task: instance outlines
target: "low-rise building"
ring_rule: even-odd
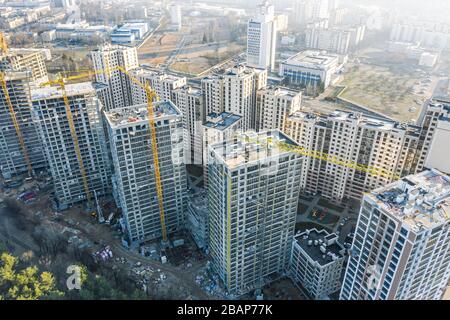
[[[295,284],[307,290],[310,295],[315,299],[326,299],[329,295],[338,291],[341,285],[341,277],[346,256],[346,250],[338,241],[338,235],[329,233],[325,230],[309,229],[295,236],[293,242],[289,268],[289,274]]]
[[[339,58],[337,55],[324,53],[319,51],[311,51],[309,50],[301,52],[282,62],[280,66],[279,75],[286,78],[291,84],[305,86],[309,86],[309,85],[317,87],[321,85],[326,88],[331,84],[332,76],[336,71],[339,63]]]

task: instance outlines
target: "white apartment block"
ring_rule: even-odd
[[[303,26],[309,23],[319,20],[328,19],[329,17],[329,12],[333,7],[329,5],[329,0],[296,0],[294,3],[293,11],[294,17],[290,20],[296,21],[297,25]]]
[[[425,163],[425,168],[433,168],[450,175],[450,148],[446,147],[450,140],[450,101],[434,101],[434,106],[429,108],[429,112],[432,112],[431,108],[435,108],[440,110],[438,116],[433,135]]]
[[[256,92],[261,89],[267,86],[267,70],[250,68],[243,65],[238,65],[220,73],[202,80],[202,89],[205,99],[205,107],[206,113],[220,113],[225,112],[237,114],[243,117],[242,124],[242,130],[248,130],[255,129],[256,115]]]
[[[27,71],[31,71],[31,78],[32,86],[36,86],[49,80],[46,66],[45,62],[46,58],[46,54],[45,49],[10,49],[8,54],[0,56],[0,69],[2,70]]]
[[[257,91],[256,106],[256,130],[260,131],[272,129],[277,129],[282,130],[285,126],[284,124],[288,115],[300,110],[301,106],[301,92],[294,91],[279,87],[268,86]]]
[[[317,300],[322,299],[327,299],[329,295],[338,291],[341,287],[341,276],[344,269],[344,262],[346,258],[346,250],[338,241],[338,234],[329,234],[326,230],[308,229],[294,237],[289,269],[289,274],[296,285],[307,290],[310,296]]]
[[[435,170],[428,170],[418,174],[409,176],[373,191],[364,196],[347,267],[340,296],[340,300],[440,300],[447,286],[450,276],[450,177]]]
[[[447,26],[441,27],[437,21],[399,21],[393,25],[390,36],[390,40],[395,42],[418,43],[423,47],[430,49],[441,50],[450,48],[450,28]]]
[[[325,50],[329,52],[333,52],[339,54],[347,54],[350,48],[351,34],[349,31],[343,29],[335,28],[317,28],[314,27],[306,29],[306,33],[305,44],[307,48],[312,49]]]
[[[398,123],[365,116],[361,114],[342,111],[336,111],[326,117],[300,111],[293,114],[288,117],[284,131],[312,156],[305,157],[305,163],[300,183],[304,192],[312,194],[320,193],[325,197],[337,202],[347,199],[360,200],[363,193],[387,184],[395,180],[397,176],[403,176],[415,172],[419,159],[420,127],[403,125]],[[377,171],[366,172],[354,168],[356,164],[366,166]],[[336,161],[330,161],[314,156],[311,152],[315,152]]]
[[[214,113],[218,114],[224,111],[224,84],[223,77],[219,75],[212,75],[214,76],[209,76],[202,79],[201,82],[202,92],[204,97],[205,109],[206,114]]]
[[[46,164],[43,150],[43,146],[39,137],[36,125],[32,119],[32,107],[29,84],[31,80],[31,72],[25,72],[9,71],[2,73],[6,82],[7,92],[14,112],[14,116],[18,124],[23,139],[25,150],[21,146],[19,138],[15,128],[13,119],[4,89],[0,86],[0,171],[3,177],[8,180],[14,175],[25,173],[29,170],[27,160],[28,157],[33,171],[45,168]]]
[[[280,132],[275,130],[256,134],[247,134],[240,139],[222,142],[209,147],[208,171],[208,192],[210,227],[210,251],[213,269],[217,274],[230,295],[237,296],[247,293],[262,286],[275,279],[286,270],[288,266],[295,226],[299,187],[298,180],[303,157],[295,153],[278,149],[276,141],[281,141],[293,145],[297,144]]]
[[[170,5],[168,9],[169,9],[170,17],[170,21],[173,27],[177,30],[181,30],[182,25],[182,21],[181,8],[180,6],[176,4],[171,4],[173,5]]]
[[[32,90],[31,95],[33,103],[33,117],[38,126],[40,137],[43,142],[44,150],[53,181],[57,203],[61,209],[80,201],[87,199],[82,173],[84,167],[89,191],[92,197],[95,191],[98,195],[104,195],[110,191],[110,169],[105,136],[102,124],[100,111],[102,107],[101,103],[96,96],[96,90],[89,82],[65,85],[75,130],[77,143],[73,139],[63,96],[59,87],[51,87]],[[81,167],[78,158],[76,145],[78,145],[83,166]]]
[[[185,164],[203,165],[203,136],[202,125],[206,118],[204,111],[203,95],[200,89],[188,86],[183,87],[173,91],[173,102],[178,107],[182,114],[183,120],[184,148]]]
[[[203,167],[204,185],[207,186],[208,180],[208,149],[209,145],[212,145],[223,141],[227,141],[232,139],[239,132],[241,128],[242,117],[231,113],[223,112],[219,114],[215,113],[211,113],[206,116],[206,120],[202,126],[203,146],[202,148],[203,152]]]
[[[420,151],[420,157],[418,161],[416,172],[417,173],[421,171],[425,168],[435,168],[448,173],[449,168],[447,159],[448,151],[446,137],[446,132],[448,129],[448,121],[450,106],[450,101],[439,99],[432,99],[423,110],[423,116],[418,122],[421,128],[419,149]],[[441,155],[445,158],[440,159]]]
[[[110,147],[114,169],[113,186],[116,203],[122,210],[124,218],[124,223],[129,240],[132,244],[161,237],[162,233],[162,227],[157,192],[156,181],[150,124],[148,117],[147,104],[142,104],[103,112],[110,141]],[[183,147],[183,126],[181,113],[171,101],[153,103],[154,107],[157,142],[157,148],[164,207],[164,221],[168,235],[185,227],[185,218],[187,187],[187,180],[184,162]]]
[[[275,58],[277,35],[277,22],[274,13],[274,6],[269,4],[267,0],[264,0],[259,7],[259,11],[257,16],[253,18],[248,22],[247,37],[247,64],[252,67],[273,70],[275,67]]]
[[[147,68],[142,68],[142,67],[132,71],[131,74],[143,84],[149,84],[151,88],[155,91],[160,101],[174,101],[173,91],[177,89],[184,87],[187,82],[185,77],[181,77],[170,75],[161,71]],[[131,86],[132,88],[132,99],[134,105],[138,104],[147,103],[147,98],[146,93],[144,89],[141,85],[132,82]]]
[[[128,106],[133,104],[131,86],[131,81],[128,76],[118,69],[119,66],[128,72],[138,67],[138,62],[137,51],[135,47],[115,46],[107,45],[91,52],[91,57],[95,73],[95,81],[104,84],[108,85],[108,87],[99,97],[103,104],[106,111],[107,110]]]

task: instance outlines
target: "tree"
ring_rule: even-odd
[[[0,300],[6,299],[13,300],[34,300],[43,299],[52,296],[60,296],[63,294],[56,289],[55,280],[53,276],[50,272],[42,272],[41,274],[36,266],[31,266],[21,270],[17,270],[19,259],[5,252],[0,257]]]

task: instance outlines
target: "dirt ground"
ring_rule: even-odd
[[[300,290],[295,286],[291,279],[285,277],[263,288],[264,299],[267,300],[307,300],[304,294],[302,294]]]

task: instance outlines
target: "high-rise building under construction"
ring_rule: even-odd
[[[31,94],[33,103],[35,121],[38,125],[38,130],[42,141],[45,141],[44,148],[49,168],[53,181],[57,203],[60,208],[64,208],[77,202],[85,200],[93,200],[95,195],[102,195],[110,191],[110,166],[108,160],[105,138],[100,116],[101,103],[96,96],[96,90],[90,82],[66,85],[65,93],[68,100],[67,106],[61,87],[51,87],[32,90]]]
[[[10,179],[12,176],[23,173],[32,172],[45,167],[45,160],[41,143],[36,129],[36,125],[32,120],[32,108],[29,84],[31,75],[30,72],[18,72],[8,71],[1,74],[0,103],[0,171],[5,179]]]
[[[208,175],[208,189],[210,237],[210,250],[213,270],[218,274],[229,294],[236,296],[250,292],[277,278],[285,270],[288,265],[297,212],[297,205],[300,188],[298,182],[301,169],[302,155],[277,148],[278,142],[283,142],[296,147],[296,143],[279,131],[269,131],[256,134],[245,134],[242,139],[234,139],[209,146]]]
[[[131,243],[136,243],[161,237],[176,231],[182,229],[185,224],[185,216],[187,189],[186,171],[184,163],[183,144],[183,128],[181,112],[169,101],[153,103],[154,113],[155,130],[157,145],[152,145],[152,134],[148,111],[148,104],[142,104],[116,109],[103,113],[110,140],[110,146],[114,168],[113,187],[113,193],[117,204],[122,210],[127,234]],[[159,180],[157,174],[155,165],[159,166]],[[162,195],[157,191],[160,186],[162,190]],[[161,211],[159,200],[164,205]]]

